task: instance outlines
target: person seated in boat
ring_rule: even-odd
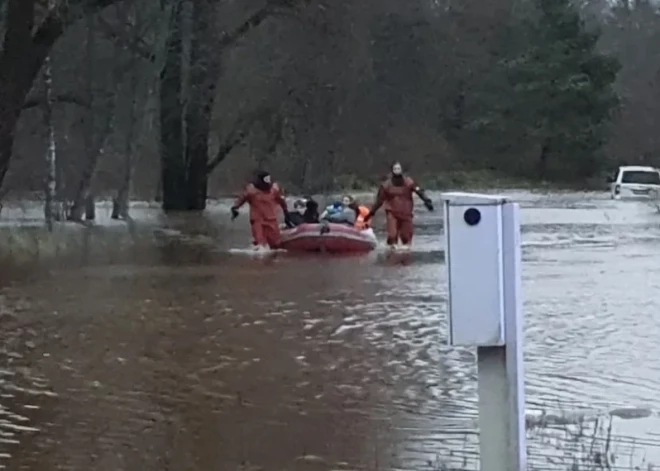
[[[352,202],[349,206],[355,213],[356,217],[355,219],[354,226],[356,229],[363,230],[370,228],[370,221],[366,218],[370,211],[368,207],[364,205],[360,205],[353,197]]]
[[[287,227],[295,227],[302,224],[314,224],[319,222],[318,203],[310,197],[295,200],[293,207],[294,211],[290,212]]]
[[[341,203],[338,202],[331,205],[329,212],[334,211],[343,215],[343,220],[339,221],[339,222],[353,225],[356,229],[362,230],[370,227],[370,221],[366,218],[369,213],[369,208],[364,205],[360,205],[352,195],[345,195],[342,199]],[[348,212],[349,209],[354,212],[354,217],[346,216],[344,211]],[[351,224],[351,219],[354,222]]]
[[[306,199],[305,206],[305,210],[303,214],[303,222],[307,224],[314,224],[318,223],[320,218],[318,210],[319,206],[317,202],[310,197]]]
[[[352,226],[355,224],[356,218],[356,212],[352,207],[354,200],[350,195],[344,195],[341,201],[335,202],[327,207],[321,215],[319,220],[331,223],[344,224]]]

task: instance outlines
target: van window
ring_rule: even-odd
[[[624,171],[621,178],[621,183],[634,184],[656,184],[660,185],[660,173],[656,172],[644,171]]]

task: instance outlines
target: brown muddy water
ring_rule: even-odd
[[[414,250],[404,258],[389,258],[381,251],[364,256],[341,258],[279,254],[262,260],[229,250],[248,246],[246,217],[228,223],[228,202],[218,202],[203,216],[162,216],[157,209],[136,204],[132,229],[109,221],[103,208],[96,228],[67,227],[34,250],[40,229],[25,227],[40,219],[40,208],[5,208],[0,223],[0,339],[0,467],[9,470],[405,470],[478,469],[474,351],[446,346],[445,286],[441,214],[419,212]],[[617,458],[613,469],[647,469],[650,462],[659,464],[660,346],[660,214],[645,204],[614,202],[601,194],[516,194],[522,205],[527,386],[530,469],[586,469],[597,453],[606,452]],[[612,416],[613,439],[605,437]]]

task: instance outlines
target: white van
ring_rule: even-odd
[[[616,200],[621,199],[646,199],[657,198],[660,193],[660,171],[654,167],[644,166],[621,166],[614,177],[609,177],[611,198]]]

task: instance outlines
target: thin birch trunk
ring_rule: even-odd
[[[44,211],[46,223],[49,231],[53,231],[53,222],[55,215],[55,199],[57,187],[56,176],[57,162],[55,132],[53,120],[53,106],[51,57],[49,55],[45,60],[44,67],[44,85],[45,89],[44,112],[44,121],[47,128],[48,136],[48,143],[46,155],[46,160],[45,201]]]

